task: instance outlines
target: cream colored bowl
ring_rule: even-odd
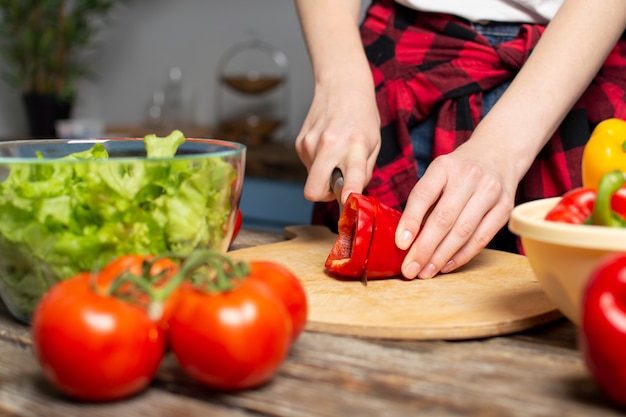
[[[585,225],[574,225],[543,220],[545,216],[559,201],[560,197],[532,201],[518,206],[513,211],[508,226],[511,232],[521,237],[523,247],[532,269],[542,288],[563,314],[575,324],[580,323],[582,294],[590,274],[602,259],[614,252],[626,252],[626,229]]]

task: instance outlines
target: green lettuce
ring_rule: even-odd
[[[53,283],[82,271],[98,269],[122,254],[158,254],[176,252],[185,255],[198,246],[224,250],[233,186],[238,176],[234,166],[220,158],[189,157],[170,159],[186,139],[180,131],[163,138],[150,135],[144,138],[147,159],[111,161],[103,143],[95,143],[91,149],[41,164],[11,164],[8,176],[0,185],[0,281],[4,301],[13,314],[27,321],[38,300]]]

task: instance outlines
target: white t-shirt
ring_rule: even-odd
[[[474,22],[489,21],[535,23],[544,24],[552,19],[562,4],[564,0],[394,0],[397,2],[408,7],[429,12],[437,12],[451,14],[467,19]]]

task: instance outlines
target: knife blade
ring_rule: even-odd
[[[330,187],[335,196],[335,197],[339,204],[340,216],[343,209],[343,205],[341,202],[341,197],[342,191],[344,184],[344,180],[342,172],[338,167],[335,167],[331,175],[330,182]],[[363,274],[360,280],[363,286],[367,286],[367,275],[366,268],[364,268]]]
[[[330,188],[334,194],[336,199],[339,204],[340,214],[343,207],[341,200],[341,196],[344,183],[344,180],[342,172],[338,167],[335,167],[331,175],[330,182]]]

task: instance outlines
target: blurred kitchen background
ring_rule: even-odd
[[[101,121],[104,135],[137,135],[180,128],[187,136],[212,136],[243,141],[249,144],[247,174],[241,203],[245,226],[279,231],[287,224],[309,224],[312,204],[303,198],[302,189],[306,173],[293,150],[293,142],[308,109],[313,94],[313,81],[309,60],[292,0],[130,0],[114,7],[109,16],[109,24],[96,38],[96,44],[88,56],[95,65],[96,78],[79,81],[78,93],[70,118]],[[27,137],[28,129],[20,91],[3,82],[0,86],[0,138]],[[163,118],[173,99],[177,108],[169,113],[178,112],[174,121]],[[223,121],[235,121],[229,125]]]

